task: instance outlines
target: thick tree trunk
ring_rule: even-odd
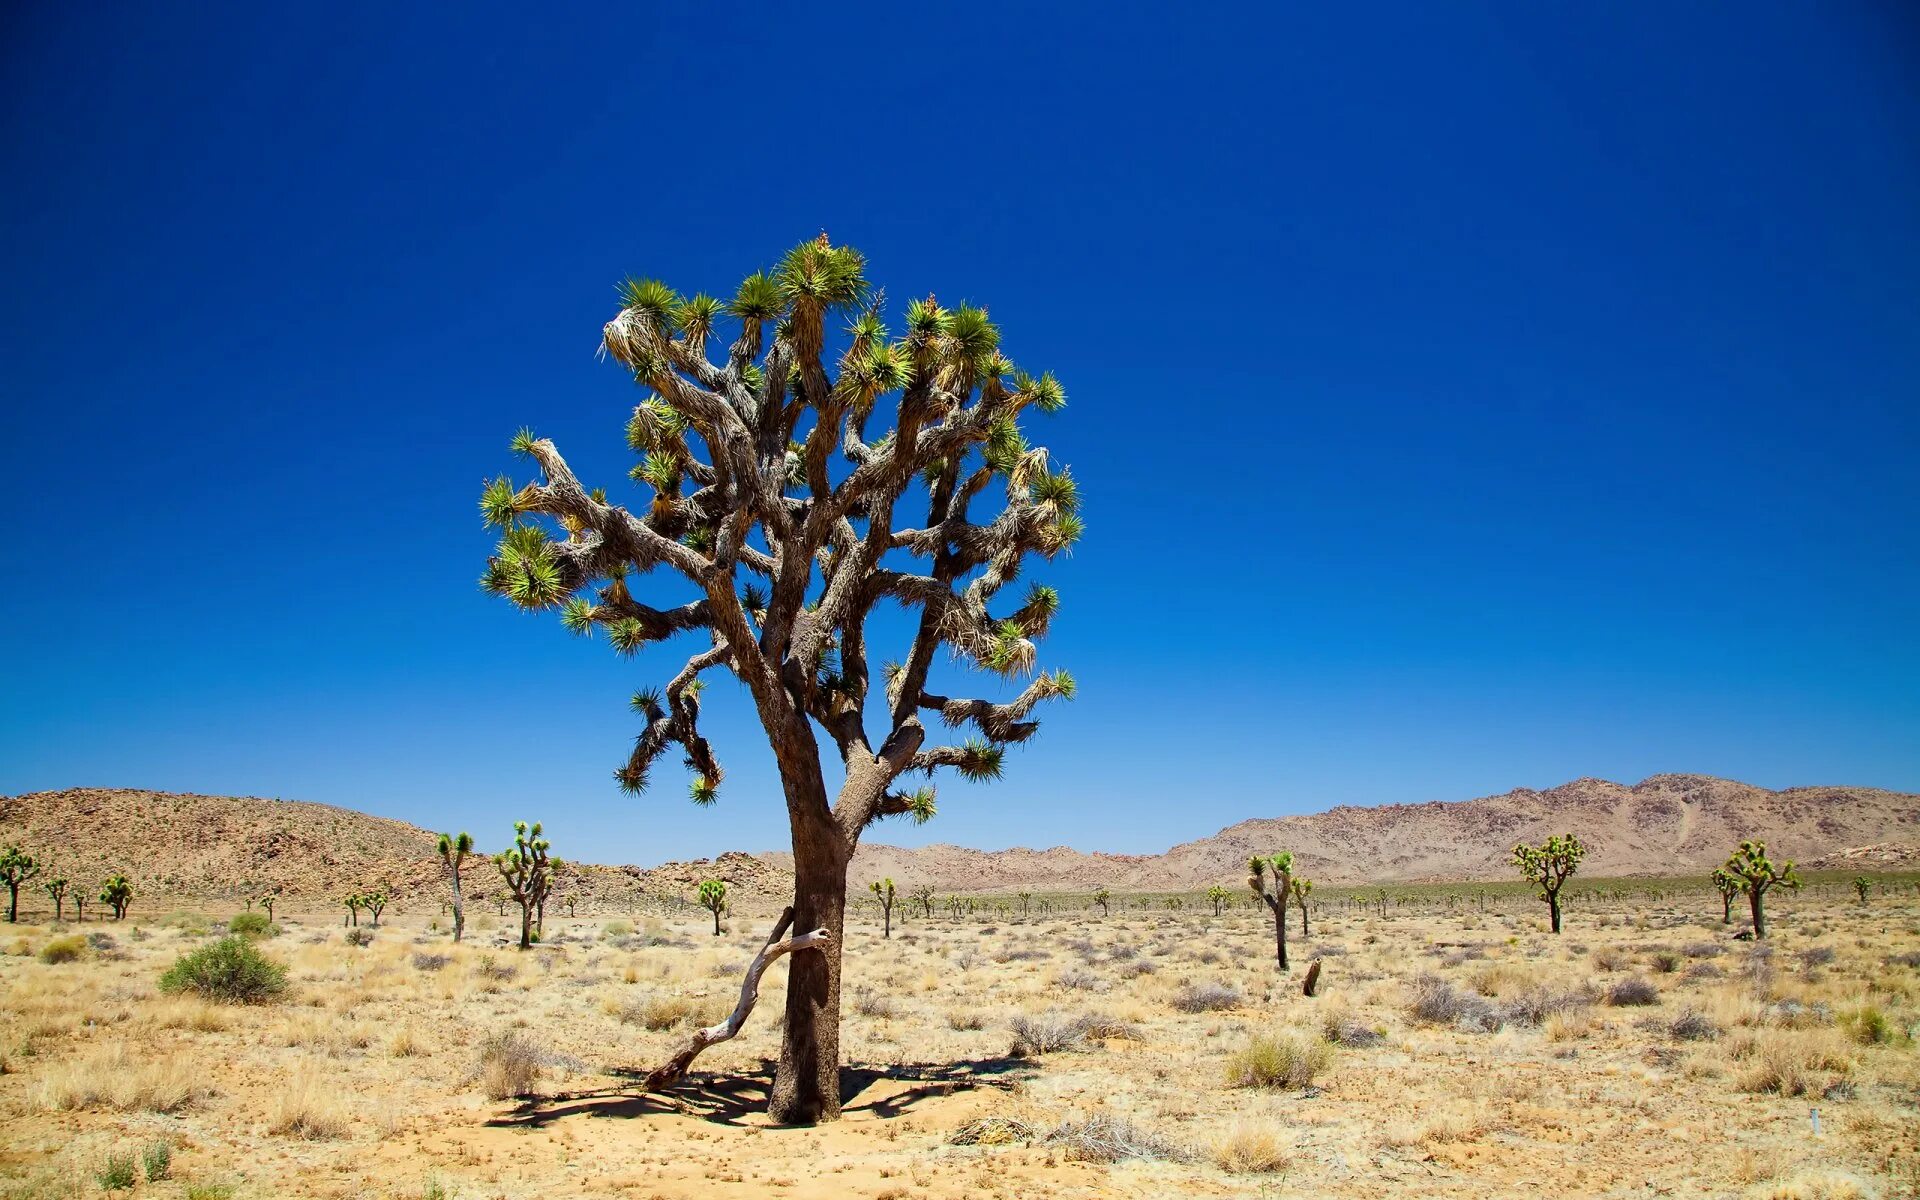
[[[850,851],[821,794],[816,805],[790,803],[795,871],[794,928],[826,931],[829,937],[817,952],[790,958],[781,1055],[768,1109],[773,1120],[783,1124],[808,1124],[840,1118],[839,1056],[841,957]]]
[[[1731,907],[1732,893],[1723,893],[1723,924],[1731,924]]]
[[[9,884],[10,898],[7,918],[9,923],[17,923],[17,913],[19,884]]]
[[[1282,970],[1289,970],[1286,936],[1287,916],[1285,904],[1276,905],[1269,899],[1268,904],[1273,911],[1276,923],[1276,947],[1277,967]]]
[[[533,910],[532,905],[523,901],[521,904],[522,912],[521,930],[519,944],[519,949],[526,950],[530,948],[532,940],[533,924]]]
[[[1753,936],[1757,940],[1765,937],[1765,925],[1762,892],[1757,888],[1749,891],[1749,896]]]
[[[1551,932],[1559,935],[1562,931],[1561,909],[1556,895],[1549,895],[1548,900],[1550,911],[1550,920]]]

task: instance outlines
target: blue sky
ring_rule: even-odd
[[[1886,5],[1303,6],[1154,10],[1107,4],[874,10],[674,5],[665,14],[373,5],[9,9],[0,41],[0,397],[9,425],[0,463],[17,498],[8,586],[1,590],[0,793],[84,784],[319,799],[499,840],[513,817],[542,816],[569,857],[644,862],[785,842],[770,759],[738,695],[714,695],[710,731],[732,773],[718,809],[695,810],[672,771],[636,801],[610,782],[634,730],[623,699],[678,668],[670,648],[628,663],[477,591],[489,544],[474,502],[522,423],[554,438],[584,476],[620,488],[631,384],[592,353],[625,273],[718,293],[819,229],[863,249],[889,294],[987,303],[1016,361],[1060,374],[1072,402],[1040,435],[1080,478],[1090,532],[1071,558],[1039,572],[1066,600],[1041,658],[1082,683],[991,788],[942,781],[942,817],[923,829],[882,825],[878,840],[1153,851],[1247,817],[1690,770],[1775,786],[1837,782],[1920,790],[1920,42],[1912,13]]]

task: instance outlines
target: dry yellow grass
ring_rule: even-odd
[[[1899,957],[1920,949],[1920,904],[1893,895],[1864,907],[1841,897],[1801,896],[1779,906],[1767,946],[1732,942],[1712,900],[1573,905],[1557,940],[1523,901],[1470,910],[1328,908],[1295,946],[1296,971],[1276,973],[1264,913],[1160,910],[908,921],[887,941],[862,918],[848,931],[845,1057],[854,1068],[846,1121],[824,1130],[782,1130],[764,1123],[765,1062],[776,1053],[784,964],[768,974],[762,1007],[739,1040],[712,1049],[675,1097],[638,1097],[625,1070],[650,1067],[729,1007],[762,923],[741,916],[717,939],[703,915],[552,918],[548,944],[522,955],[497,943],[513,923],[473,921],[463,947],[427,928],[436,914],[393,912],[368,947],[348,946],[330,915],[281,911],[285,934],[261,945],[291,969],[285,1002],[241,1010],[158,993],[154,981],[176,955],[203,942],[194,921],[86,927],[114,936],[110,950],[50,964],[37,956],[56,931],[28,925],[9,932],[23,951],[0,962],[0,1196],[51,1180],[89,1181],[102,1156],[173,1138],[179,1184],[232,1182],[235,1197],[418,1197],[428,1177],[469,1200],[545,1197],[987,1197],[1485,1196],[1529,1191],[1549,1160],[1565,1193],[1806,1197],[1895,1196],[1920,1173],[1908,1099],[1920,1085],[1912,1038],[1920,1019],[1920,971]],[[1019,1018],[1059,1041],[1031,1060],[1009,1056]],[[1651,1004],[1606,1004],[1607,989],[1640,977],[1654,985]],[[1323,962],[1322,995],[1303,998],[1298,978],[1315,955]],[[988,1117],[982,1137],[954,1139]]]

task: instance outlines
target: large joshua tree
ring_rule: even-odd
[[[1792,860],[1777,865],[1767,857],[1765,843],[1744,839],[1721,869],[1740,881],[1741,889],[1748,897],[1753,935],[1756,940],[1766,937],[1764,897],[1775,885],[1791,890],[1800,888],[1801,883]]]
[[[474,851],[474,842],[469,832],[463,831],[457,834],[443,833],[438,836],[437,851],[449,878],[453,924],[453,940],[457,943],[463,940],[465,921],[462,888],[462,870],[465,858]]]
[[[555,609],[574,634],[601,634],[622,655],[687,632],[702,644],[663,690],[643,690],[632,700],[642,727],[617,782],[631,793],[643,789],[659,756],[677,745],[692,773],[692,801],[713,804],[724,773],[699,724],[703,675],[723,671],[744,685],[774,753],[788,814],[795,863],[794,928],[825,930],[790,966],[781,1058],[769,1109],[778,1121],[801,1123],[837,1118],[841,949],[849,859],[864,830],[884,816],[932,817],[935,792],[904,781],[948,768],[973,781],[999,778],[1005,747],[1033,737],[1035,705],[1075,690],[1066,672],[1036,675],[1000,702],[937,693],[932,672],[943,651],[1003,679],[1029,673],[1059,601],[1044,585],[996,607],[1030,556],[1053,557],[1081,535],[1075,482],[1021,433],[1027,412],[1057,412],[1066,400],[1054,378],[1016,370],[984,309],[920,299],[906,306],[902,332],[890,335],[859,252],[819,237],[790,251],[772,272],[749,275],[730,300],[681,296],[659,281],[628,281],[602,344],[645,392],[626,427],[642,501],[630,509],[579,482],[552,442],[524,431],[513,444],[540,469],[537,483],[491,482],[480,501],[484,517],[505,532],[482,585],[527,609]],[[907,608],[912,634],[873,687],[867,618],[884,601]],[[658,607],[637,597],[638,583],[658,570],[691,584],[691,599]],[[925,713],[969,734],[944,745],[929,736]],[[738,330],[718,361],[708,353],[724,317]],[[822,734],[838,762],[833,784],[823,764]]]
[[[1537,894],[1549,907],[1551,932],[1557,935],[1562,932],[1562,915],[1560,894],[1566,882],[1577,870],[1586,853],[1586,848],[1574,834],[1552,835],[1538,847],[1519,842],[1513,847],[1511,861],[1537,890]]]
[[[1289,970],[1286,936],[1287,912],[1290,903],[1293,857],[1291,851],[1283,851],[1264,857],[1256,855],[1249,859],[1247,886],[1271,911],[1275,919],[1277,965],[1282,970]],[[1267,882],[1271,875],[1271,888]]]

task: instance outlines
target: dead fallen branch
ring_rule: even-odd
[[[739,1033],[757,1002],[759,982],[766,968],[780,956],[801,950],[819,948],[831,940],[831,933],[823,928],[790,937],[784,936],[794,920],[793,908],[787,907],[766,943],[747,967],[735,1008],[723,1022],[694,1031],[689,1044],[665,1064],[649,1073],[643,1083],[644,1090],[653,1091],[670,1086],[681,1079],[697,1056],[711,1046],[731,1039]]]

